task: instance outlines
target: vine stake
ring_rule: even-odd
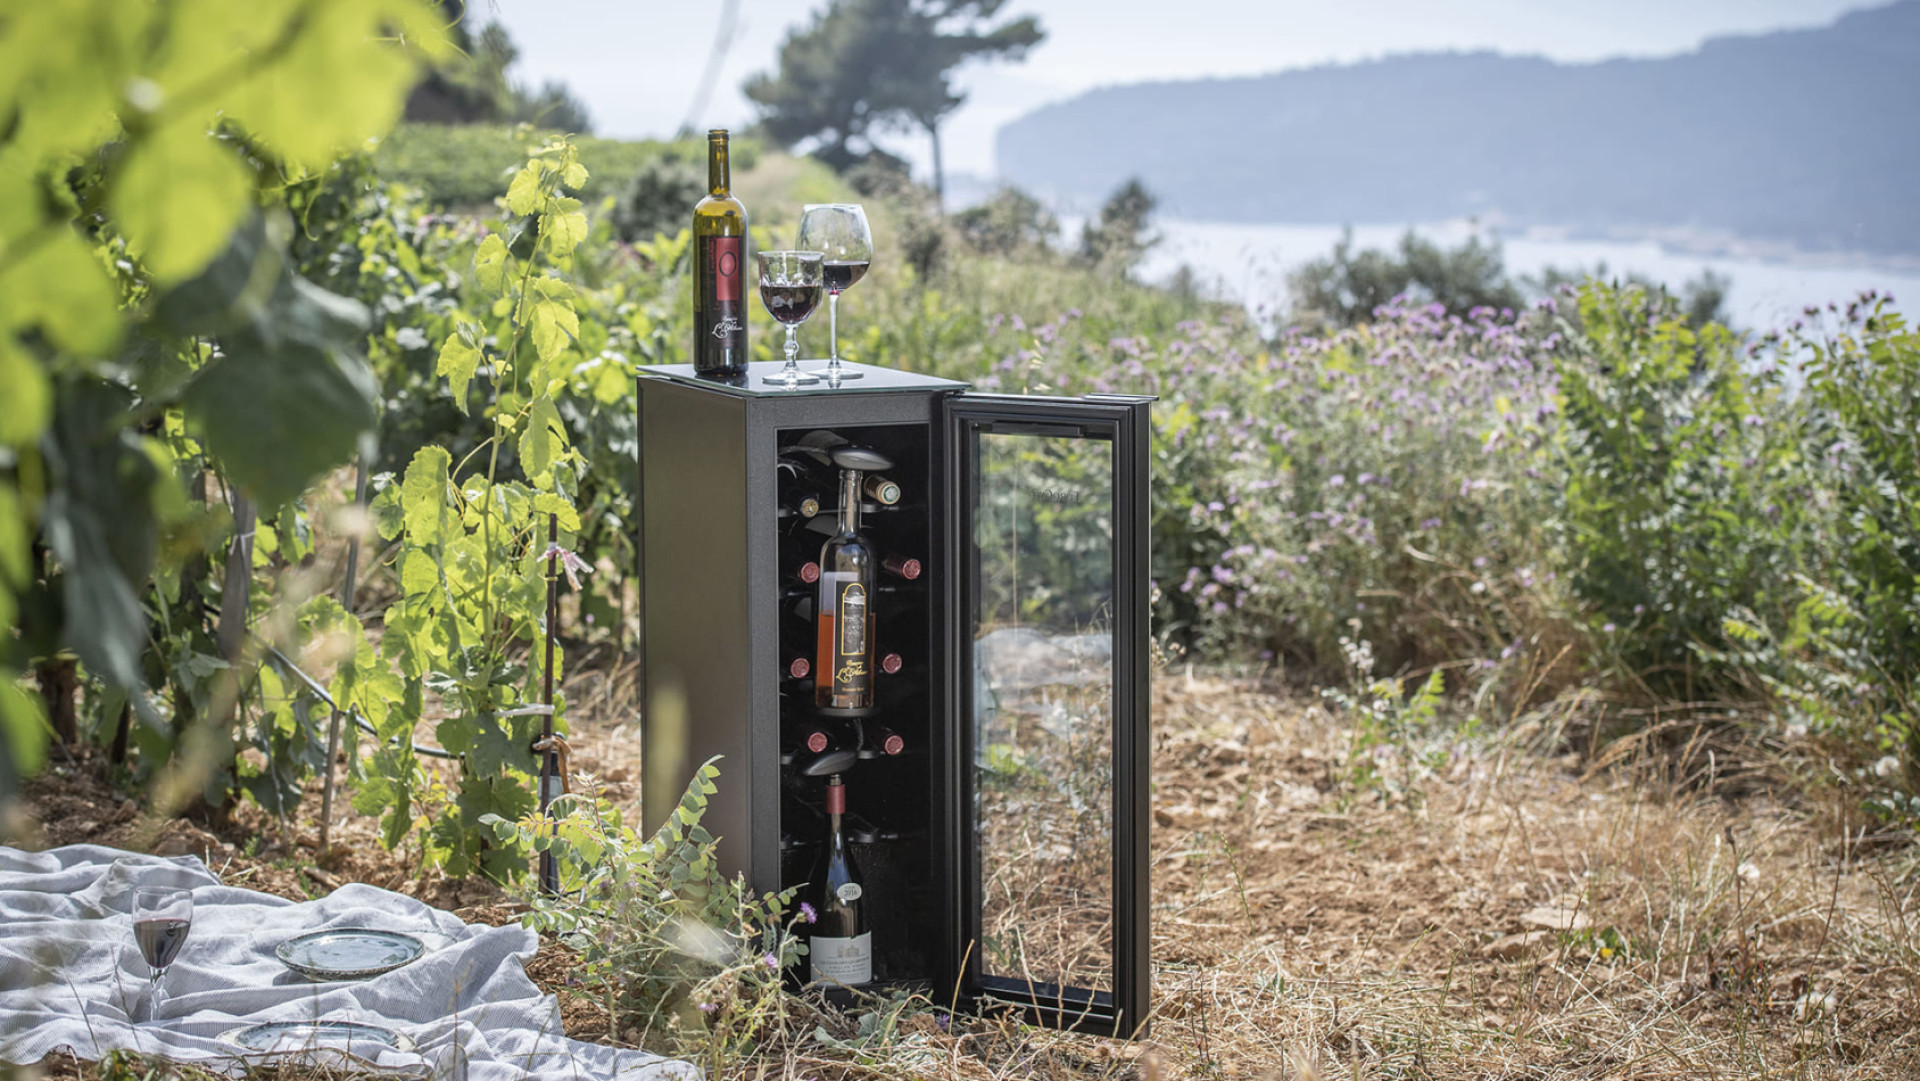
[[[331,711],[327,747],[324,764],[323,804],[318,839],[318,850],[323,857],[330,848],[330,835],[335,789],[335,760],[339,752],[342,733],[342,711],[336,706]],[[360,532],[356,529],[349,542],[340,602],[347,615],[353,615],[360,544]],[[365,509],[368,478],[364,453],[357,464],[355,507]]]
[[[550,818],[551,789],[556,765],[556,754],[553,748],[554,724],[553,717],[554,691],[554,645],[558,620],[558,513],[550,513],[546,584],[546,623],[543,698],[548,708],[542,719],[542,740],[546,750],[542,752],[539,792],[539,804],[543,818]],[[549,894],[558,894],[557,862],[551,848],[540,852],[539,871],[542,889]]]

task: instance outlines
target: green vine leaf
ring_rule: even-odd
[[[522,435],[519,446],[523,468],[536,488],[549,489],[553,487],[552,471],[554,463],[565,446],[565,426],[551,398],[543,394],[533,402],[526,430]]]
[[[156,281],[169,284],[199,273],[223,250],[231,233],[247,212],[250,178],[233,151],[207,135],[202,122],[171,124],[136,141],[117,171],[109,200],[109,212],[119,221],[128,241]]]
[[[545,166],[539,159],[534,159],[519,171],[511,181],[505,198],[507,207],[513,214],[530,215],[539,211],[544,197],[541,181]]]
[[[476,258],[476,278],[482,287],[491,293],[500,294],[505,292],[510,256],[505,242],[498,232],[489,234],[481,241]]]
[[[481,358],[481,351],[465,340],[463,333],[456,333],[448,338],[437,359],[436,374],[447,377],[453,403],[463,416],[468,414],[468,388]]]
[[[410,543],[422,547],[441,543],[446,534],[449,512],[447,504],[448,475],[451,464],[450,454],[442,447],[428,446],[417,451],[406,471],[402,486],[402,499],[405,509],[406,536]]]
[[[547,362],[559,356],[579,333],[579,319],[570,304],[558,300],[545,299],[534,302],[531,317],[532,336],[540,361]]]

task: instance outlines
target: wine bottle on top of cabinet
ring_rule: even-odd
[[[748,223],[746,207],[730,192],[729,134],[724,128],[709,131],[708,160],[709,192],[694,208],[691,227],[694,321],[691,359],[697,375],[734,380],[747,371],[747,324],[748,320],[746,250]]]

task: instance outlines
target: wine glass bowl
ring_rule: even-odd
[[[863,207],[857,204],[809,204],[804,206],[799,228],[797,247],[822,253],[823,277],[829,300],[830,332],[830,358],[824,372],[830,383],[860,376],[842,368],[837,349],[837,302],[839,294],[859,281],[869,269],[873,254],[872,234]]]
[[[761,299],[769,314],[786,329],[785,365],[781,371],[764,377],[764,382],[785,385],[788,389],[819,382],[818,378],[800,371],[797,362],[798,351],[797,330],[816,310],[825,287],[823,268],[824,253],[814,251],[762,251],[757,254],[758,280]]]
[[[192,922],[193,896],[189,890],[157,887],[142,887],[134,891],[131,911],[134,936],[143,958],[150,967],[150,985],[144,999],[146,1020],[157,1016],[163,978],[182,950],[187,940]]]

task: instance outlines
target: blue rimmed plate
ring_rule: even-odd
[[[424,955],[426,948],[419,938],[402,933],[366,928],[335,928],[302,935],[281,943],[275,951],[279,960],[293,970],[310,979],[326,981],[364,979],[403,967]]]
[[[254,1051],[289,1051],[319,1048],[346,1051],[377,1051],[382,1047],[409,1053],[417,1046],[406,1035],[385,1027],[345,1021],[313,1020],[301,1021],[268,1022],[233,1030],[224,1034],[223,1039]]]

